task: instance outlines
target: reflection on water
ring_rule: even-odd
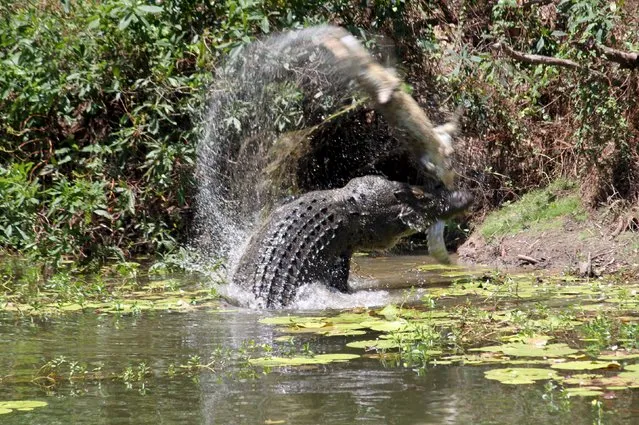
[[[221,370],[199,372],[192,376],[179,374],[172,377],[167,372],[172,366],[185,363],[196,354],[205,360],[219,345],[239,353],[246,341],[254,340],[256,344],[273,344],[278,334],[274,327],[258,324],[259,317],[280,313],[236,309],[226,312],[196,311],[187,313],[145,312],[137,316],[76,314],[43,320],[0,318],[0,400],[46,400],[50,405],[30,412],[16,412],[0,416],[2,425],[28,424],[350,424],[592,424],[597,422],[589,399],[576,399],[563,409],[543,397],[544,385],[510,386],[483,379],[484,366],[435,366],[421,376],[410,369],[384,366],[378,360],[365,358],[350,362],[311,367],[285,368],[250,378],[225,373],[245,367],[237,361],[225,364]],[[128,386],[120,379],[69,383],[65,381],[55,390],[47,391],[29,381],[41,365],[60,356],[109,373],[118,373],[144,362],[153,372],[145,383],[133,382]],[[606,424],[639,424],[637,391],[618,392],[618,399],[605,401],[607,410],[617,412],[603,418]],[[315,353],[349,351],[345,346],[348,337],[299,337],[309,342]],[[377,292],[393,293],[392,288]],[[412,259],[397,259],[406,263]]]

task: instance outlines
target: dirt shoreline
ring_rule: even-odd
[[[473,265],[483,265],[500,267],[522,267],[533,270],[550,270],[594,277],[620,272],[627,272],[639,277],[639,233],[629,230],[617,232],[614,223],[609,225],[601,225],[598,220],[591,219],[584,222],[576,222],[567,217],[563,217],[551,228],[540,230],[525,230],[515,234],[497,237],[487,241],[476,229],[466,242],[458,248],[459,263]]]

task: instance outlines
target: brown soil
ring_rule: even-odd
[[[477,231],[458,249],[459,263],[488,265],[507,267],[521,266],[532,269],[547,269],[578,274],[584,276],[597,276],[622,271],[628,271],[639,276],[639,233],[631,226],[625,226],[623,231],[618,231],[621,221],[601,226],[600,220],[592,219],[582,222],[575,222],[569,219],[562,218],[560,223],[550,229],[533,231],[529,230],[487,241]]]

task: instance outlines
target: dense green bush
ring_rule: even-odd
[[[605,53],[608,47],[636,55],[639,50],[639,21],[635,18],[639,7],[633,2],[606,2],[599,0],[577,0],[517,2],[513,0],[501,0],[492,5],[480,2],[468,7],[462,36],[454,50],[465,52],[475,60],[474,66],[463,67],[460,73],[447,77],[448,88],[468,106],[471,146],[464,161],[471,164],[483,163],[487,170],[479,174],[471,166],[469,178],[482,189],[483,194],[493,193],[492,203],[500,203],[540,184],[547,184],[556,177],[567,176],[580,179],[585,198],[592,206],[614,199],[635,200],[639,195],[639,143],[637,106],[639,98],[638,61],[623,63]],[[490,16],[484,12],[489,6]]]
[[[0,6],[0,167],[2,207],[0,244],[6,247],[48,255],[81,257],[122,255],[160,249],[171,249],[179,238],[183,238],[191,204],[194,147],[201,129],[199,118],[216,59],[256,34],[269,31],[268,14],[262,2],[238,1],[217,2],[167,1],[160,6],[137,0],[111,0],[82,2],[22,1]]]
[[[637,6],[592,0],[532,1],[523,5],[512,0],[462,2],[333,0],[325,2],[270,0],[166,0],[162,1],[124,0],[19,0],[0,3],[0,247],[55,258],[94,258],[119,257],[154,251],[169,251],[188,236],[194,188],[192,174],[195,146],[202,129],[201,115],[218,60],[237,47],[272,31],[326,22],[343,25],[374,47],[374,34],[383,35],[396,46],[398,65],[413,88],[415,97],[439,120],[444,118],[432,105],[466,105],[464,144],[460,152],[463,181],[480,189],[486,204],[494,206],[559,175],[583,178],[594,202],[613,196],[638,196],[637,68],[619,66],[600,53],[600,45],[636,52],[639,48]],[[494,48],[498,42],[519,52],[573,61],[578,68],[522,61]]]

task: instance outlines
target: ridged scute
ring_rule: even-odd
[[[317,281],[341,291],[348,291],[347,281],[352,252],[389,248],[404,236],[425,229],[437,219],[465,208],[468,203],[458,196],[459,192],[450,192],[444,189],[436,194],[425,193],[419,188],[403,183],[389,181],[379,176],[366,176],[351,180],[344,188],[311,192],[276,209],[253,236],[234,273],[234,281],[251,290],[261,306],[270,308],[285,306],[293,300],[299,287],[303,284]],[[455,200],[451,208],[450,198]]]

